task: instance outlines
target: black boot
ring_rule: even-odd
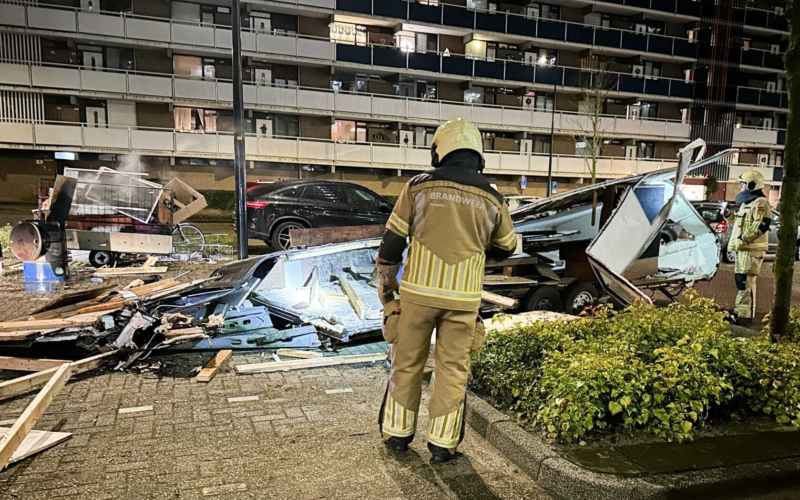
[[[740,326],[748,327],[752,325],[754,319],[750,318],[736,317],[735,323]]]
[[[413,436],[409,436],[407,437],[391,437],[384,441],[384,443],[387,447],[396,452],[404,452],[408,450],[408,445],[413,441]]]
[[[456,458],[456,454],[450,450],[446,448],[440,447],[431,443],[428,443],[428,448],[432,455],[432,459],[434,463],[445,463]]]

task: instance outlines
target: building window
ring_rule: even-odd
[[[654,157],[654,153],[655,147],[654,142],[637,142],[637,159],[650,159]]]
[[[207,132],[217,132],[217,110],[205,110],[198,108],[184,108],[176,107],[174,110],[175,129],[179,131],[194,132],[200,133]]]
[[[343,43],[363,46],[367,44],[367,35],[365,26],[357,25],[346,23],[334,22],[329,25],[330,40],[339,43]]]
[[[367,142],[367,128],[366,123],[347,120],[336,120],[331,126],[331,137],[333,141],[348,142]]]

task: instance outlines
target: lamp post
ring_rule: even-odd
[[[246,186],[244,116],[242,71],[241,62],[242,57],[241,40],[241,21],[240,0],[233,0],[232,11],[232,38],[233,82],[234,139],[234,157],[235,179],[236,213],[237,247],[237,255],[239,259],[246,259],[248,255],[248,236],[246,198]]]
[[[547,183],[546,194],[548,198],[552,195],[552,178],[553,160],[554,138],[554,129],[556,105],[556,99],[557,78],[554,77],[553,92],[553,101],[551,117],[550,147],[548,168]],[[557,76],[557,69],[556,74]]]

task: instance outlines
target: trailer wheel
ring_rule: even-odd
[[[565,312],[568,314],[580,314],[586,307],[591,307],[597,303],[599,296],[597,290],[592,284],[585,282],[578,282],[567,290],[565,301]]]
[[[114,252],[102,251],[91,251],[89,255],[89,261],[92,266],[96,268],[100,268],[106,266],[113,266],[117,259],[118,254]]]
[[[564,306],[562,299],[556,287],[552,286],[543,286],[533,290],[526,296],[523,307],[524,311],[540,311],[563,312]]]

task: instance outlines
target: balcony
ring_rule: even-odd
[[[744,24],[747,27],[767,29],[784,32],[788,32],[789,28],[787,20],[784,14],[778,13],[774,11],[770,11],[758,9],[745,9]]]
[[[780,144],[779,137],[782,130],[772,129],[768,129],[749,127],[734,128],[733,141],[734,145],[753,146],[765,146],[763,145],[774,146]]]
[[[783,58],[785,54],[779,52],[775,53],[758,49],[751,48],[750,50],[741,50],[740,65],[784,71],[784,65]]]
[[[789,100],[788,93],[748,87],[737,87],[737,103],[745,105],[749,105],[759,107],[764,107],[788,109]]]
[[[168,129],[125,127],[95,127],[74,123],[0,123],[0,147],[24,147],[28,149],[55,150],[71,150],[93,152],[132,153],[184,157],[233,158],[233,133],[186,133]],[[430,169],[430,152],[428,148],[422,148],[372,143],[344,143],[325,140],[275,137],[260,137],[249,133],[246,138],[246,156],[250,160],[376,168],[423,170]],[[546,175],[550,156],[489,151],[485,153],[487,173],[517,175]],[[598,174],[604,177],[617,177],[675,167],[676,161],[628,159],[613,157],[601,157],[598,164]],[[588,164],[583,157],[570,155],[553,155],[553,174],[564,177],[585,177],[589,175]]]
[[[505,34],[530,40],[571,43],[594,47],[632,51],[692,59],[696,58],[696,44],[689,42],[688,38],[678,38],[660,35],[639,33],[632,31],[600,27],[564,21],[529,17],[514,13],[478,10],[448,4],[430,5],[402,0],[337,0],[337,10],[365,15],[391,18],[414,23],[434,24],[450,28],[458,28],[467,32],[480,31]],[[699,3],[687,0],[618,0],[607,2],[619,5],[627,5],[641,9],[645,8],[694,16],[699,16]]]
[[[326,115],[349,118],[409,122],[434,126],[452,118],[461,117],[472,121],[483,129],[523,131],[549,133],[552,119],[558,133],[574,134],[587,127],[585,117],[573,112],[556,111],[554,118],[550,112],[529,107],[508,107],[447,101],[425,100],[377,94],[338,92],[318,88],[258,86],[250,84],[244,86],[244,101],[249,109],[275,110],[301,114]],[[230,107],[232,100],[232,82],[225,80],[197,80],[180,78],[173,75],[113,70],[96,71],[76,66],[34,66],[0,63],[0,85],[13,89],[59,93],[67,89],[72,94],[85,92],[93,97],[127,98],[133,100],[160,100],[214,102],[220,107]],[[640,137],[678,141],[688,140],[690,136],[690,124],[677,121],[652,119],[629,120],[622,116],[603,116],[603,129],[605,134],[615,137]]]

